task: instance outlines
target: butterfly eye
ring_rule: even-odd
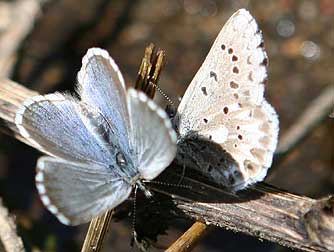
[[[116,155],[116,162],[120,167],[121,165],[121,167],[126,165],[126,161],[124,155],[120,152],[119,151]]]

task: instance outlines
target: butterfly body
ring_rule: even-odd
[[[234,177],[238,177],[243,175],[238,171],[238,165],[231,155],[226,152],[219,144],[215,143],[204,137],[197,136],[193,136],[178,142],[178,149],[176,158],[179,164],[193,169],[199,171],[203,174],[219,184],[228,187],[232,187],[235,179]],[[235,173],[231,173],[231,170],[237,171]]]
[[[176,136],[171,124],[165,112],[144,94],[133,89],[126,89],[123,78],[117,66],[106,51],[98,48],[93,48],[88,50],[82,62],[82,67],[78,75],[78,91],[79,99],[67,94],[57,93],[36,96],[25,101],[16,113],[15,122],[20,134],[38,149],[48,155],[40,158],[37,163],[36,180],[36,185],[42,201],[47,208],[63,223],[69,225],[75,225],[88,222],[93,218],[118,205],[128,198],[133,188],[137,187],[143,190],[146,196],[151,197],[150,193],[142,181],[154,179],[171,163],[175,156],[176,150]]]

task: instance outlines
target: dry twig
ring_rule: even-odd
[[[20,237],[17,235],[15,222],[12,217],[9,216],[8,211],[2,204],[1,198],[0,200],[0,251],[3,252],[25,252],[24,248],[23,243]]]
[[[164,53],[161,49],[154,53],[154,45],[151,43],[145,50],[145,54],[142,60],[135,85],[135,88],[144,92],[152,99],[153,99],[156,91],[157,85],[164,62]]]
[[[113,210],[108,211],[102,215],[94,218],[90,223],[86,236],[84,243],[82,247],[82,252],[97,252],[101,250],[103,245],[104,238],[107,233],[110,226],[111,218],[112,218]]]
[[[17,50],[25,36],[28,34],[33,26],[34,22],[38,15],[40,10],[41,0],[18,0],[13,2],[1,2],[0,5],[0,72],[0,76],[8,76],[11,71],[12,65],[15,61]]]
[[[290,128],[288,129],[286,134],[280,139],[278,148],[276,152],[277,155],[283,155],[290,151],[299,144],[305,136],[309,135],[312,130],[322,121],[326,118],[334,106],[334,85],[329,85],[313,102],[306,108],[302,114]]]
[[[186,232],[169,247],[166,251],[167,252],[188,252],[192,250],[203,236],[206,234],[209,229],[209,226],[201,222],[195,222]]]

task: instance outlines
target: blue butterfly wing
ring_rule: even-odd
[[[43,203],[63,224],[70,225],[76,225],[89,222],[93,218],[100,215],[106,211],[115,207],[127,199],[131,193],[132,187],[122,179],[119,175],[108,168],[100,165],[74,162],[70,162],[66,160],[46,156],[40,158],[37,165],[36,184],[40,196]]]
[[[82,67],[78,74],[78,92],[82,101],[99,110],[110,124],[118,126],[114,130],[115,134],[110,137],[114,138],[109,141],[115,141],[115,137],[125,153],[130,153],[128,140],[129,130],[129,116],[126,103],[126,89],[123,77],[118,67],[114,61],[105,50],[98,48],[90,48],[87,52],[82,61]]]
[[[50,155],[74,161],[88,161],[94,163],[101,163],[103,164],[111,162],[109,152],[99,143],[91,132],[86,126],[82,118],[81,107],[78,101],[74,100],[72,97],[66,96],[60,93],[42,95],[33,97],[25,101],[21,106],[16,114],[15,121],[17,127],[21,135],[31,142],[36,148]]]
[[[173,129],[170,121],[165,111],[160,108],[150,99],[143,93],[130,88],[128,91],[128,104],[131,123],[131,130],[130,141],[134,154],[135,165],[143,178],[149,180],[153,179],[161,173],[174,159],[176,152],[176,135]]]

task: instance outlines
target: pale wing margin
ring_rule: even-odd
[[[139,92],[133,89],[128,89],[128,107],[131,120],[131,131],[130,140],[132,148],[133,149],[137,167],[141,175],[144,179],[151,180],[160,174],[173,160],[176,154],[176,135],[173,129],[170,121],[165,111],[160,108],[142,92]]]
[[[126,88],[123,76],[114,60],[107,51],[99,48],[90,48],[82,60],[82,66],[78,74],[78,85],[77,89],[82,101],[86,103],[93,108],[97,108],[108,121],[110,125],[116,125],[112,130],[116,132],[110,137],[117,138],[120,146],[123,146],[123,151],[129,153],[128,132],[130,127],[129,122],[129,116],[127,108],[126,95]],[[113,143],[115,139],[108,141]]]
[[[70,225],[76,225],[89,222],[94,217],[98,216],[106,211],[115,207],[127,199],[133,188],[109,168],[94,164],[71,162],[61,159],[44,156],[39,159],[37,164],[36,185],[42,201],[49,211],[53,213],[63,224]]]
[[[40,150],[50,155],[55,156],[69,160],[76,161],[84,160],[94,163],[109,163],[110,158],[107,150],[102,147],[96,140],[89,130],[87,129],[80,116],[81,110],[80,111],[79,101],[70,96],[56,92],[52,94],[36,96],[26,100],[19,108],[15,117],[15,122],[20,134],[33,144]]]

